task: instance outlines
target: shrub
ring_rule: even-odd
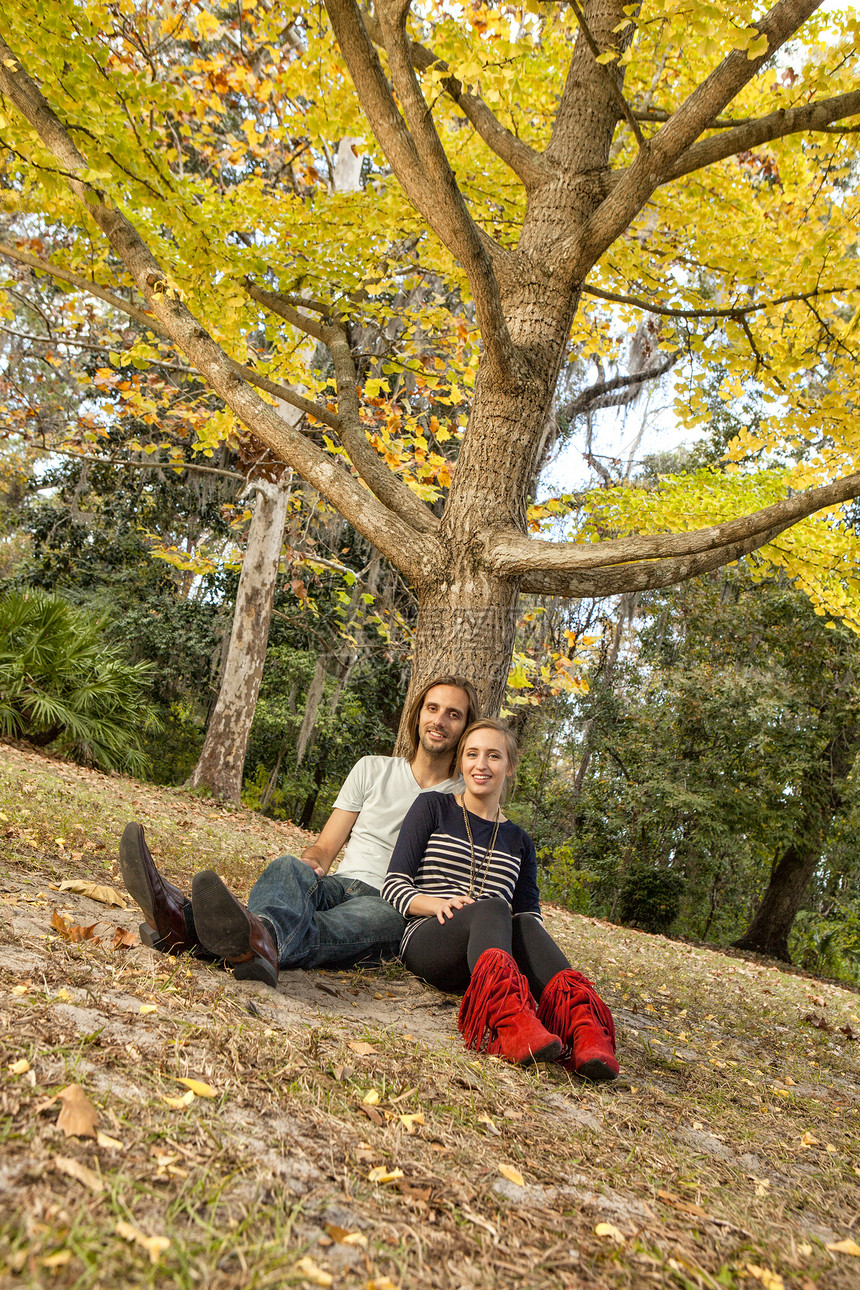
[[[678,914],[685,882],[680,874],[672,870],[656,867],[646,862],[638,861],[630,865],[623,876],[619,893],[618,912],[620,922],[653,933],[662,933],[668,931]]]
[[[125,769],[137,774],[145,769],[146,759],[141,750],[141,733],[158,725],[148,698],[153,668],[148,662],[131,663],[119,647],[101,641],[99,620],[70,605],[63,597],[37,591],[13,591],[0,598],[0,733],[24,738],[42,748],[57,742],[72,758],[108,769]]]
[[[554,901],[575,912],[587,914],[591,907],[591,895],[588,884],[595,881],[598,875],[578,868],[572,847],[566,843],[552,848],[544,848],[538,854],[541,896],[546,900]]]

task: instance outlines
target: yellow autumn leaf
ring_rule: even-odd
[[[218,1091],[209,1084],[199,1080],[187,1077],[176,1077],[178,1082],[185,1085],[191,1092],[200,1097],[209,1098],[214,1098],[219,1096]]]
[[[624,1234],[613,1224],[606,1222],[601,1222],[596,1225],[594,1232],[599,1238],[610,1239],[622,1245],[625,1239]]]
[[[123,1220],[118,1220],[115,1226],[116,1234],[130,1242],[136,1243],[146,1250],[153,1265],[157,1264],[161,1256],[169,1247],[171,1243],[169,1238],[157,1236],[148,1236],[134,1225]]]
[[[102,1194],[105,1190],[103,1181],[98,1173],[74,1159],[58,1155],[54,1158],[53,1165],[57,1171],[80,1182],[96,1194]]]
[[[520,1187],[525,1187],[525,1181],[523,1176],[520,1171],[511,1165],[505,1163],[498,1166],[498,1172],[509,1181]]]
[[[58,888],[59,892],[68,891],[88,897],[96,902],[123,909],[127,908],[127,902],[122,894],[114,887],[85,880],[71,879],[61,881]]]
[[[413,1133],[415,1125],[424,1125],[425,1119],[423,1111],[412,1114],[401,1114],[400,1119],[408,1133]]]
[[[333,1276],[321,1268],[309,1257],[305,1256],[297,1261],[293,1268],[305,1279],[315,1285],[327,1287],[333,1285]]]
[[[145,1004],[141,1003],[139,1010],[140,1015],[144,1015],[156,1012],[157,1010],[157,1006],[153,1004]]]
[[[124,1148],[124,1144],[119,1140],[98,1130],[96,1137],[97,1144],[104,1149],[121,1150]]]
[[[372,1279],[365,1282],[365,1290],[398,1290],[397,1285],[387,1276]]]
[[[192,1103],[195,1097],[194,1091],[190,1089],[185,1093],[176,1097],[162,1094],[162,1100],[169,1106],[174,1109],[184,1109]]]
[[[784,1281],[780,1275],[760,1266],[747,1263],[745,1266],[748,1274],[755,1279],[760,1281],[766,1290],[785,1290]]]
[[[388,1183],[404,1176],[403,1170],[397,1167],[392,1170],[387,1169],[385,1166],[377,1166],[370,1170],[368,1174],[368,1180],[377,1183]]]
[[[362,1099],[363,1103],[370,1106],[374,1106],[378,1104],[380,1099],[378,1091],[375,1089],[370,1089]]]
[[[24,1058],[21,1058],[10,1064],[7,1068],[10,1074],[17,1075],[25,1073],[31,1068],[28,1060]]]
[[[856,1257],[860,1257],[860,1245],[852,1239],[845,1239],[832,1243],[828,1243],[826,1247],[829,1251],[846,1254]]]

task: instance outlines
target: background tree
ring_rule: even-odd
[[[325,27],[304,10],[148,9],[119,15],[98,3],[44,19],[24,1],[8,15],[0,78],[13,150],[7,182],[23,223],[37,215],[50,230],[50,257],[6,242],[6,254],[86,288],[88,282],[151,317],[151,331],[175,343],[232,413],[321,493],[413,583],[419,599],[412,682],[444,666],[472,673],[490,710],[500,703],[514,641],[518,594],[604,595],[669,585],[769,543],[790,566],[801,560],[796,542],[778,536],[813,510],[838,504],[860,491],[853,469],[856,366],[850,351],[851,290],[841,268],[854,242],[853,137],[841,125],[860,111],[855,14],[815,17],[816,0],[782,0],[759,18],[748,7],[707,9],[692,23],[672,3],[626,6],[606,0],[544,11],[410,13],[407,5],[378,4],[372,15],[348,0],[328,0],[328,17],[374,143],[359,117]],[[689,340],[699,366],[728,365],[735,385],[753,372],[773,396],[775,410],[752,452],[787,434],[820,438],[816,459],[764,491],[740,479],[718,495],[701,480],[697,507],[651,507],[649,536],[636,506],[559,544],[527,536],[526,506],[543,451],[557,379],[570,342],[582,350],[595,343],[596,318],[581,306],[584,292],[700,328]],[[481,341],[469,422],[441,517],[424,501],[418,473],[368,438],[366,370],[352,340],[355,321],[380,316],[393,278],[422,268],[400,236],[417,234],[444,274],[472,299]],[[367,139],[370,171],[387,161],[401,188],[374,173],[361,198],[332,193],[327,218],[338,212],[338,253],[320,257],[321,214],[300,210],[301,180],[331,148],[332,136]],[[287,387],[298,336],[327,347],[335,385],[300,374],[307,396]],[[331,437],[290,428],[260,391],[312,415]],[[815,390],[796,388],[791,376],[804,350],[827,357]],[[367,255],[371,219],[379,219],[395,256]],[[855,594],[844,549],[837,587],[848,610]],[[401,368],[415,349],[408,325],[396,328]],[[694,421],[700,406],[695,374],[687,411]],[[732,232],[714,247],[715,221]],[[269,343],[262,358],[253,340],[263,330]],[[597,264],[608,283],[585,283]],[[701,172],[707,167],[708,201],[701,201]],[[791,67],[776,61],[792,40]]]

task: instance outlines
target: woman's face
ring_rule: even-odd
[[[487,727],[475,731],[469,736],[461,754],[459,770],[470,793],[479,798],[487,798],[501,792],[512,771],[504,737],[501,732]]]

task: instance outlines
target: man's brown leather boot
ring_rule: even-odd
[[[144,914],[146,920],[139,928],[141,940],[145,945],[165,953],[174,954],[185,952],[194,953],[199,945],[195,927],[191,903],[181,890],[166,880],[157,868],[145,840],[143,825],[134,822],[127,825],[122,835],[119,851],[123,878],[127,890]]]
[[[205,949],[232,968],[237,979],[260,980],[273,988],[277,986],[279,968],[277,950],[271,935],[263,922],[237,900],[214,871],[206,870],[194,876],[192,887],[192,898],[197,932]]]

